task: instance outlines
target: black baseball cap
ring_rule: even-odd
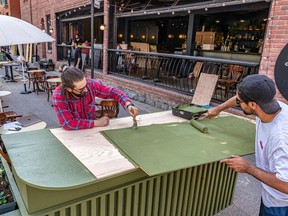
[[[274,81],[268,77],[264,75],[256,74],[252,75],[249,75],[242,80],[238,85],[237,88],[240,95],[244,95],[249,101],[253,101],[257,103],[264,112],[268,114],[273,114],[279,111],[280,107],[279,103],[277,101],[274,97],[276,93],[276,89]],[[243,99],[245,98],[240,98]]]

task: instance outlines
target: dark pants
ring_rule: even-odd
[[[264,205],[261,199],[261,203],[259,216],[288,216],[288,206],[286,207],[271,207],[269,208]]]

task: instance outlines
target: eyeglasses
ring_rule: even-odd
[[[87,82],[86,85],[82,88],[78,89],[74,89],[73,87],[73,91],[74,90],[80,93],[80,94],[83,93],[87,86]]]
[[[237,96],[236,98],[236,104],[239,105],[243,102],[245,101],[240,100]]]

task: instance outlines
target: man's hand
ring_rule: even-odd
[[[253,168],[255,166],[249,162],[242,157],[238,156],[232,156],[232,157],[228,159],[224,159],[219,162],[224,163],[226,164],[235,171],[237,172],[244,173],[249,173],[249,169]]]
[[[104,116],[99,119],[94,121],[94,127],[103,127],[108,125],[109,124],[109,120],[110,120],[108,116]]]
[[[134,106],[130,106],[127,108],[129,113],[133,118],[134,119],[135,119],[139,112],[139,109]]]
[[[203,114],[203,118],[207,118],[208,119],[216,117],[216,116],[222,111],[217,108],[219,107],[215,107],[208,109],[207,113]]]

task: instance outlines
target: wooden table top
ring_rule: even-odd
[[[58,78],[53,78],[47,79],[47,82],[52,83],[57,83],[62,82],[60,77]]]
[[[28,73],[43,72],[47,72],[43,69],[39,69],[35,70],[28,70]]]

